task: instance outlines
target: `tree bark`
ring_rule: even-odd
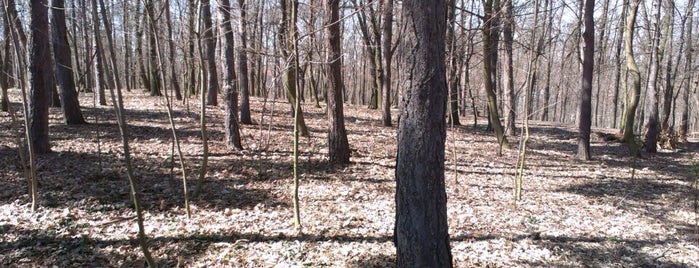
[[[223,86],[226,118],[225,119],[226,141],[228,146],[239,150],[243,149],[241,142],[240,132],[238,122],[238,96],[234,66],[235,66],[234,51],[234,38],[230,18],[230,0],[221,0],[219,3],[219,13],[222,19],[221,26],[224,37],[222,46],[224,58],[224,84]]]
[[[101,39],[101,33],[99,25],[98,8],[95,0],[91,0],[92,9],[93,31],[95,46],[95,56],[96,72],[97,76],[96,78],[97,90],[99,105],[107,106],[105,89],[106,85],[105,72],[105,65],[103,53],[104,53],[103,46]]]
[[[503,22],[503,37],[505,57],[504,62],[504,67],[505,71],[504,82],[505,96],[506,122],[505,127],[507,130],[507,135],[514,136],[516,131],[515,123],[516,115],[516,103],[514,87],[513,47],[514,20],[513,1],[515,0],[505,0],[504,9],[505,18]]]
[[[487,97],[489,119],[490,125],[495,133],[499,144],[502,148],[509,149],[510,145],[504,134],[503,128],[500,119],[496,90],[497,90],[497,72],[498,34],[499,23],[497,18],[500,7],[499,0],[483,0],[484,10],[482,34],[483,38],[482,43],[483,49],[484,87]]]
[[[593,13],[594,11],[594,0],[585,0],[584,23],[584,28],[583,38],[584,42],[581,86],[580,99],[580,105],[578,111],[578,147],[577,158],[583,160],[591,160],[590,143],[591,119],[592,110],[591,105],[592,88],[594,65],[594,38],[595,34]]]
[[[393,54],[392,48],[393,30],[393,0],[387,0],[384,7],[383,30],[383,55],[385,68],[384,69],[383,95],[382,98],[382,121],[384,126],[392,126],[391,117],[391,113],[390,109],[391,103],[392,71],[391,66]]]
[[[678,134],[681,141],[685,142],[687,141],[689,120],[689,112],[690,108],[689,103],[690,94],[693,84],[694,84],[692,71],[693,59],[693,49],[688,49],[693,47],[693,13],[695,1],[694,0],[690,0],[687,9],[687,19],[686,26],[688,35],[686,47],[688,48],[685,53],[685,77],[686,75],[682,97],[683,109],[680,116]]]
[[[654,6],[653,23],[653,40],[652,40],[650,65],[647,94],[648,98],[646,105],[647,118],[645,128],[645,151],[649,153],[653,153],[657,152],[658,128],[659,118],[658,107],[658,75],[660,66],[659,57],[659,48],[661,35],[660,30],[660,26],[661,0],[652,1]]]
[[[172,86],[177,100],[182,100],[182,92],[178,79],[179,74],[176,69],[175,52],[176,47],[174,43],[172,30],[173,26],[172,24],[171,17],[170,0],[165,0],[165,14],[167,27],[168,41],[168,49],[169,53],[168,56],[170,63],[170,82]]]
[[[327,56],[327,75],[329,84],[328,95],[328,118],[329,122],[328,145],[329,162],[332,164],[348,164],[350,157],[350,150],[347,138],[344,121],[343,102],[342,94],[344,87],[342,72],[341,29],[339,14],[339,4],[340,0],[326,0],[324,3],[327,21],[326,26],[326,38],[328,51]]]
[[[87,124],[81,112],[73,74],[71,52],[70,47],[68,43],[66,21],[65,16],[64,0],[52,0],[52,5],[51,14],[53,47],[57,80],[60,87],[60,96],[61,106],[66,124]]]
[[[408,79],[406,88],[402,92],[402,108],[399,122],[398,145],[396,164],[396,216],[394,234],[394,240],[397,250],[397,267],[453,267],[450,249],[447,216],[444,167],[445,155],[447,83],[446,79],[445,50],[446,5],[443,0],[427,1],[405,0],[403,4],[403,10],[407,25],[406,36],[402,40],[405,51],[412,51],[404,59],[405,75]]]
[[[30,7],[31,13],[30,32],[31,36],[30,43],[30,80],[29,117],[29,127],[31,134],[31,142],[36,153],[47,153],[51,151],[49,140],[49,104],[51,91],[50,87],[52,83],[49,81],[53,76],[53,71],[51,67],[51,55],[48,28],[49,30],[48,17],[48,5],[47,0],[30,0]]]
[[[626,108],[623,135],[623,139],[627,145],[632,156],[640,156],[640,152],[635,140],[634,129],[635,114],[639,103],[641,82],[640,72],[634,56],[633,47],[634,29],[638,10],[641,0],[629,0],[633,2],[626,1],[629,6],[626,11],[630,12],[626,18],[625,41],[625,55],[627,63],[627,69],[628,77],[630,80],[631,90],[628,97],[629,101]]]
[[[240,104],[240,122],[243,124],[252,124],[249,99],[250,91],[248,75],[249,75],[248,69],[247,46],[247,31],[246,10],[247,6],[244,0],[238,0],[240,12],[239,30],[240,36],[240,45],[238,49],[238,69],[239,73],[238,77],[241,95]]]
[[[212,17],[211,13],[210,0],[203,0],[201,3],[201,11],[204,28],[204,41],[206,45],[206,60],[208,68],[208,86],[206,100],[206,105],[214,106],[218,105],[218,89],[219,87],[217,75],[216,56],[216,39],[214,38],[213,31]]]

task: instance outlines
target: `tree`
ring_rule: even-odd
[[[241,95],[240,104],[240,122],[243,124],[252,124],[250,112],[249,95],[248,71],[247,48],[247,33],[246,10],[247,5],[245,4],[245,0],[238,0],[238,3],[240,11],[239,32],[240,36],[240,46],[238,49],[238,57],[239,83]]]
[[[298,63],[298,49],[297,45],[298,41],[298,30],[296,24],[297,20],[298,4],[298,0],[280,0],[280,4],[282,13],[281,20],[279,27],[279,40],[283,58],[285,59],[286,65],[283,72],[283,83],[287,93],[287,97],[292,106],[292,110],[295,116],[298,120],[294,119],[298,127],[301,135],[306,137],[310,136],[304,119],[302,106],[296,105],[298,96],[297,84],[299,64]]]
[[[489,121],[490,125],[495,133],[499,144],[504,148],[509,149],[510,145],[504,134],[503,128],[500,119],[498,108],[498,104],[496,92],[497,86],[497,70],[498,54],[499,18],[500,0],[482,0],[484,10],[482,32],[483,42],[482,40],[483,54],[483,73],[484,87],[487,97]]]
[[[64,122],[67,124],[85,124],[86,122],[81,112],[77,93],[74,81],[70,47],[68,43],[66,22],[64,8],[64,0],[52,0],[52,7],[51,11],[52,19],[52,34],[56,75],[60,89],[60,96],[61,106],[64,116]]]
[[[635,140],[634,129],[635,113],[639,103],[641,82],[640,72],[635,59],[633,48],[634,29],[638,10],[641,0],[626,0],[628,14],[626,18],[626,28],[624,34],[624,47],[627,64],[627,68],[628,78],[630,79],[631,89],[628,96],[629,102],[626,108],[624,119],[623,138],[632,156],[640,156],[640,152]]]
[[[584,29],[583,38],[584,42],[583,55],[582,78],[581,82],[580,101],[578,112],[578,148],[577,157],[582,160],[591,160],[590,145],[591,119],[591,114],[592,110],[591,105],[592,83],[594,66],[594,37],[595,33],[594,24],[594,0],[585,0],[584,22]]]
[[[690,0],[687,7],[687,20],[686,24],[687,30],[687,49],[685,55],[685,81],[682,96],[683,109],[680,116],[680,123],[678,131],[680,140],[687,142],[689,119],[689,112],[690,108],[689,103],[690,92],[693,84],[694,84],[692,72],[693,56],[693,27],[693,13],[695,2],[695,0]]]
[[[394,240],[397,250],[397,267],[452,267],[452,260],[448,233],[444,167],[445,155],[447,84],[446,80],[445,49],[446,6],[443,0],[428,1],[406,0],[402,3],[406,26],[406,36],[402,40],[405,51],[413,51],[403,59],[405,76],[408,80],[407,85],[402,94],[402,109],[399,123],[398,146],[396,165],[396,216],[394,234]]]
[[[47,153],[51,151],[49,141],[49,104],[51,91],[50,87],[52,83],[50,80],[53,76],[53,72],[51,66],[51,55],[48,28],[49,30],[48,17],[48,5],[47,0],[30,0],[31,19],[30,26],[30,75],[29,124],[33,146],[35,153]]]
[[[503,36],[505,57],[504,62],[505,75],[504,78],[505,100],[506,121],[505,126],[507,131],[507,135],[511,136],[515,135],[516,104],[514,86],[514,77],[513,54],[514,32],[515,23],[514,22],[513,0],[506,0],[504,7],[504,12],[505,18],[503,22]]]
[[[226,118],[225,120],[226,140],[227,146],[239,149],[243,149],[241,142],[240,133],[238,122],[238,95],[234,68],[235,64],[234,53],[234,38],[231,25],[230,16],[230,0],[221,0],[219,3],[219,12],[222,18],[221,25],[224,35],[222,46],[224,58],[224,84],[223,86]]]
[[[218,103],[217,97],[218,91],[218,81],[216,61],[216,40],[213,34],[213,29],[210,2],[209,0],[203,0],[201,3],[201,11],[204,28],[204,41],[206,45],[206,60],[208,67],[208,86],[206,100],[206,105],[216,106]]]
[[[646,112],[647,118],[645,128],[645,148],[646,152],[651,153],[657,152],[658,128],[659,121],[658,100],[658,75],[660,66],[659,57],[659,49],[661,33],[660,32],[660,26],[661,0],[656,0],[652,2],[654,6],[653,25],[653,32],[649,75],[648,80],[648,92],[647,90],[648,100],[646,103]]]
[[[391,66],[393,54],[392,43],[393,29],[392,31],[393,15],[393,0],[387,0],[384,7],[383,28],[383,55],[385,68],[384,73],[383,93],[382,100],[382,120],[384,126],[392,126],[390,109],[391,103],[391,91],[392,81],[391,83],[392,71]]]
[[[328,136],[329,155],[330,163],[335,164],[345,164],[349,163],[350,153],[344,122],[343,101],[343,91],[344,85],[342,73],[342,65],[341,36],[339,12],[339,4],[340,0],[327,0],[323,2],[326,15],[326,37],[328,50],[326,63],[328,63],[327,74],[329,84],[327,104],[328,108],[329,131]]]
[[[456,126],[461,125],[459,118],[458,99],[458,89],[460,82],[460,75],[457,74],[459,62],[459,52],[461,49],[457,47],[457,43],[455,34],[456,20],[456,0],[447,0],[447,31],[445,36],[447,47],[447,54],[449,63],[448,66],[448,77],[449,97],[448,116],[450,124]]]

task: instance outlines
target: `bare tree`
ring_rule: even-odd
[[[323,2],[326,15],[326,38],[328,50],[327,57],[327,75],[330,86],[328,90],[328,112],[329,128],[328,137],[329,157],[330,163],[337,164],[349,164],[350,152],[344,121],[343,102],[342,93],[344,89],[344,85],[342,73],[341,29],[339,14],[339,4],[340,0],[327,0]]]
[[[52,0],[51,18],[53,46],[57,80],[60,87],[60,96],[61,106],[64,116],[64,122],[67,124],[85,124],[86,122],[80,109],[77,91],[76,91],[71,58],[71,51],[68,43],[66,21],[64,9],[64,0]]]
[[[250,113],[249,94],[248,68],[247,45],[247,20],[246,13],[247,6],[244,0],[238,0],[240,14],[239,25],[240,45],[238,49],[238,66],[239,76],[238,74],[241,97],[240,102],[240,122],[243,124],[252,124],[251,116]]]
[[[407,24],[405,36],[402,40],[405,51],[413,52],[403,58],[405,77],[409,79],[406,87],[402,92],[402,107],[399,125],[396,167],[396,216],[394,234],[394,240],[397,250],[397,267],[452,267],[452,258],[450,250],[447,217],[444,166],[445,157],[447,88],[445,58],[446,6],[443,0],[427,1],[405,0],[403,4],[403,16]]]
[[[647,118],[645,128],[645,148],[646,152],[653,153],[657,152],[658,128],[659,119],[658,106],[658,76],[660,66],[659,55],[659,49],[661,34],[660,24],[661,4],[661,0],[654,0],[653,2],[654,10],[652,24],[653,24],[652,29],[653,35],[652,40],[650,66],[648,81],[648,89],[647,93],[648,99],[646,103],[646,112]]]
[[[238,149],[242,149],[238,119],[238,93],[234,68],[235,64],[234,53],[234,38],[230,18],[230,0],[221,0],[219,3],[219,14],[222,16],[221,25],[224,37],[222,45],[224,60],[224,84],[223,86],[226,115],[225,123],[226,137],[226,142],[228,146]]]
[[[49,104],[51,91],[50,87],[52,83],[50,81],[53,76],[53,71],[51,67],[51,55],[48,28],[49,30],[48,15],[48,5],[47,0],[30,0],[30,7],[31,12],[30,32],[31,36],[30,43],[30,87],[29,110],[29,126],[31,134],[31,142],[36,153],[47,153],[51,151],[49,140]]]
[[[595,34],[594,23],[594,0],[585,0],[584,7],[584,27],[583,40],[584,40],[582,73],[580,97],[580,103],[578,111],[578,146],[577,157],[582,160],[591,160],[590,143],[591,121],[591,115],[592,111],[591,102],[592,88],[594,65],[594,38]]]
[[[482,31],[483,63],[483,72],[484,90],[487,96],[488,112],[490,125],[495,133],[499,144],[502,148],[509,149],[510,145],[505,135],[500,119],[496,90],[497,90],[497,73],[499,30],[499,20],[500,0],[482,0],[484,10],[484,14],[481,18],[483,21]]]
[[[638,10],[641,0],[626,0],[628,15],[626,19],[624,43],[625,55],[627,63],[627,67],[626,67],[631,86],[631,90],[628,97],[629,101],[626,110],[624,118],[623,138],[626,143],[631,155],[636,156],[640,156],[640,152],[637,144],[635,140],[634,129],[635,116],[640,97],[641,78],[639,69],[635,59],[633,48],[634,29]]]
[[[214,106],[218,105],[218,88],[219,88],[217,71],[216,60],[216,39],[214,39],[210,0],[201,0],[201,11],[204,28],[204,41],[206,45],[206,59],[208,70],[207,69],[208,77],[208,86],[206,100],[206,105]]]

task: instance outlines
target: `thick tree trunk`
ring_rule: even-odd
[[[31,35],[30,44],[30,74],[29,113],[29,130],[31,133],[31,142],[36,153],[47,153],[51,151],[49,141],[49,105],[51,90],[50,88],[51,84],[50,80],[53,76],[53,71],[51,67],[51,55],[49,37],[48,8],[48,4],[46,0],[30,0],[30,7],[31,12],[30,31]]]
[[[583,35],[584,44],[582,73],[580,97],[580,105],[578,111],[578,145],[577,158],[583,160],[591,160],[590,143],[591,119],[591,100],[594,65],[594,38],[595,34],[593,13],[594,11],[594,0],[585,0],[584,23],[585,27]]]
[[[327,75],[329,84],[328,95],[328,118],[329,122],[328,145],[329,162],[332,164],[345,164],[349,163],[350,155],[350,151],[345,128],[344,119],[342,92],[344,88],[342,72],[342,60],[340,23],[339,19],[339,4],[340,0],[326,0],[324,3],[327,21],[326,26],[326,36],[328,52],[326,62],[328,62],[327,71]]]
[[[61,105],[64,117],[65,124],[84,124],[86,123],[81,112],[73,74],[71,52],[67,37],[67,31],[64,7],[64,0],[52,0],[52,5],[51,14],[53,47],[56,71],[56,75],[60,88],[60,96]]]
[[[230,0],[221,0],[219,3],[219,13],[222,19],[221,23],[221,27],[224,33],[224,37],[222,45],[224,60],[224,83],[223,88],[224,92],[225,112],[225,117],[226,142],[229,147],[237,149],[243,149],[241,142],[240,132],[238,122],[238,96],[234,66],[235,66],[234,51],[234,38],[230,18]]]
[[[450,249],[447,219],[444,166],[445,157],[447,85],[446,81],[445,48],[446,6],[443,0],[429,1],[405,0],[403,4],[404,15],[408,24],[405,38],[402,38],[404,48],[412,53],[404,58],[408,78],[407,87],[402,92],[402,108],[399,122],[398,145],[396,164],[396,217],[394,235],[394,240],[397,250],[397,267],[452,267],[452,257]]]

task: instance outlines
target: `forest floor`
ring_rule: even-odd
[[[379,111],[346,104],[345,110],[352,164],[340,168],[326,165],[326,112],[310,103],[303,106],[311,135],[300,142],[300,193],[303,234],[299,234],[292,221],[292,123],[287,102],[252,99],[254,125],[242,125],[244,151],[228,150],[224,144],[223,107],[208,107],[211,156],[201,195],[190,200],[192,217],[187,219],[183,205],[182,175],[178,162],[171,162],[172,136],[163,100],[138,92],[127,93],[125,105],[137,182],[145,212],[145,226],[150,248],[162,267],[394,267],[395,254],[393,245],[396,127],[381,127]],[[697,179],[699,171],[699,142],[681,144],[679,149],[636,158],[627,157],[627,149],[619,143],[608,143],[593,136],[591,162],[575,161],[576,132],[574,127],[533,122],[524,179],[523,197],[515,209],[512,203],[512,184],[518,150],[506,150],[498,157],[495,137],[485,130],[483,117],[474,129],[471,118],[461,118],[467,125],[448,130],[446,172],[449,224],[454,267],[699,267],[699,230],[697,224]],[[53,152],[38,157],[39,210],[31,214],[26,180],[22,176],[13,135],[20,130],[11,127],[9,114],[0,113],[0,266],[7,267],[45,266],[136,267],[145,264],[136,239],[137,228],[124,166],[120,137],[112,108],[92,106],[92,94],[81,94],[83,110],[91,125],[63,126],[58,108],[51,108],[51,140]],[[189,190],[195,188],[202,157],[198,105],[176,105],[175,120],[184,155]],[[15,111],[20,108],[17,90],[12,91]]]

